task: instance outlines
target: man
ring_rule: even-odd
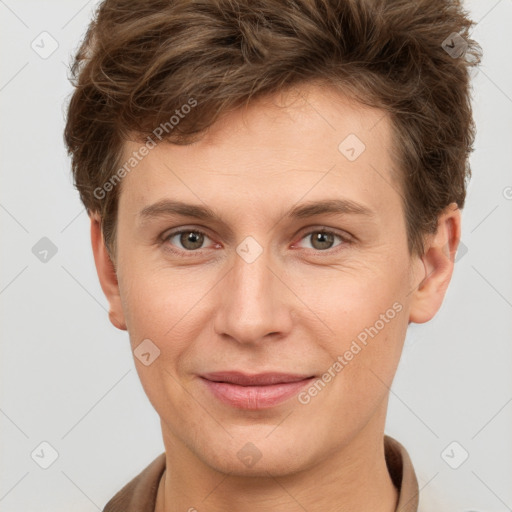
[[[459,237],[474,131],[470,105],[468,67],[479,62],[479,46],[468,38],[470,22],[457,1],[415,1],[144,1],[106,0],[101,4],[75,60],[76,89],[70,102],[65,137],[72,159],[75,182],[91,219],[92,246],[100,283],[110,305],[109,319],[118,328],[128,331],[136,367],[146,394],[160,417],[165,451],[109,501],[104,511],[287,511],[417,511],[418,485],[406,448],[384,434],[388,397],[409,323],[427,323],[439,310],[451,278]]]

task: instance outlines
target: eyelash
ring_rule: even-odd
[[[202,251],[202,249],[192,250],[185,250],[175,249],[168,241],[177,235],[180,235],[184,233],[196,233],[204,236],[210,238],[207,233],[199,229],[193,228],[181,228],[165,235],[162,240],[165,245],[165,250],[166,250],[178,255],[188,257],[196,255]],[[342,250],[347,245],[353,243],[353,240],[347,235],[342,235],[334,231],[323,228],[317,228],[304,233],[301,237],[299,241],[301,241],[309,236],[316,233],[320,233],[329,235],[333,235],[341,240],[342,243],[330,249],[323,250],[307,249],[308,251],[312,251],[316,253],[323,253],[332,254]]]

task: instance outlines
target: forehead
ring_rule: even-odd
[[[120,211],[127,207],[134,215],[150,204],[169,198],[226,209],[236,209],[260,215],[271,208],[282,211],[283,205],[292,206],[301,201],[340,197],[361,203],[383,215],[401,206],[401,196],[391,158],[391,127],[389,118],[383,111],[358,104],[331,88],[316,86],[303,86],[281,94],[258,100],[246,107],[225,114],[197,141],[189,145],[180,146],[168,143],[160,143],[148,152],[124,178],[119,201]],[[122,160],[126,161],[141,148],[141,142],[125,142]]]

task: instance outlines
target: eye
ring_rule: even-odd
[[[182,229],[177,231],[172,232],[165,236],[164,242],[169,242],[171,246],[176,246],[183,251],[193,252],[201,249],[205,240],[210,238],[202,231],[195,229]],[[172,242],[174,238],[177,242]],[[174,251],[173,247],[170,249]]]
[[[181,254],[186,253],[200,252],[206,240],[212,240],[203,231],[196,229],[188,228],[183,228],[178,230],[171,232],[164,236],[163,241],[166,245],[166,248],[172,252]],[[322,228],[311,231],[302,236],[301,240],[310,240],[310,247],[305,248],[321,252],[326,252],[334,248],[348,244],[352,241],[349,236],[344,236],[333,231],[330,231]],[[336,239],[340,239],[340,243],[334,245]]]
[[[350,239],[335,232],[323,229],[316,229],[305,234],[301,240],[309,240],[311,246],[310,248],[317,251],[321,251],[325,252],[333,248],[350,242]],[[341,239],[341,243],[333,246],[334,242],[337,237],[340,241]]]

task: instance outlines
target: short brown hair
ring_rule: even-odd
[[[111,256],[115,257],[115,239],[118,197],[121,187],[111,181],[119,167],[123,145],[134,134],[149,141],[157,126],[169,126],[170,118],[193,98],[195,104],[161,139],[186,145],[215,122],[219,116],[252,100],[308,82],[319,81],[332,84],[354,99],[388,113],[392,123],[395,159],[398,165],[410,254],[424,254],[424,234],[436,232],[438,214],[453,201],[462,209],[471,172],[468,160],[476,134],[471,109],[469,68],[480,63],[481,47],[467,35],[473,23],[457,0],[104,0],[99,6],[71,67],[74,90],[69,103],[65,139],[72,164],[75,185],[89,214],[95,212],[100,214],[104,239]]]

